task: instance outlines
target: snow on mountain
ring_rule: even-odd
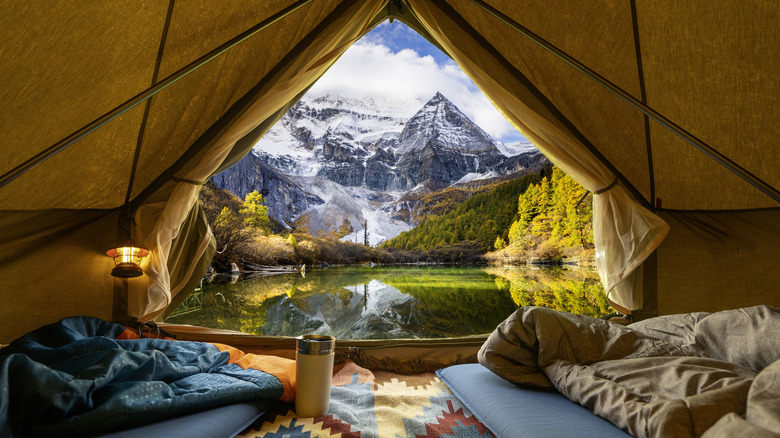
[[[283,124],[277,123],[263,136],[253,148],[254,155],[260,158],[265,158],[264,161],[280,170],[293,175],[312,176],[317,174],[322,165],[313,158],[312,151],[304,147]]]
[[[374,246],[394,237],[403,232],[414,228],[411,224],[393,218],[386,212],[382,210],[367,208],[361,212],[367,226],[362,224],[351,233],[339,239],[343,241],[362,243],[364,242],[366,227],[368,230],[368,235],[369,245]]]
[[[477,173],[469,173],[465,175],[460,179],[453,184],[461,184],[471,182],[477,180],[488,179],[495,178],[501,176],[495,171],[492,170],[483,174]]]
[[[533,152],[538,150],[534,144],[527,140],[509,143],[504,143],[499,141],[495,142],[497,147],[501,153],[508,157],[512,157],[526,152]]]
[[[292,126],[297,129],[308,129],[317,134],[316,138],[322,139],[328,134],[339,135],[358,144],[368,145],[384,138],[394,138],[399,134],[405,123],[422,103],[417,99],[410,101],[379,100],[379,104],[375,98],[353,99],[331,94],[327,94],[316,98],[302,99],[300,105],[307,107],[309,117],[298,118]],[[327,129],[316,131],[314,127],[318,124],[322,125],[323,120]]]
[[[337,109],[352,112],[407,120],[415,114],[424,103],[417,98],[409,99],[396,99],[377,97],[365,97],[357,99],[342,96],[328,93],[321,95],[306,95],[300,100],[310,107],[316,109]]]
[[[329,94],[315,97],[305,96],[286,113],[253,148],[253,153],[268,163],[291,175],[308,176],[317,175],[330,157],[319,148],[337,144],[343,156],[357,155],[367,159],[367,150],[378,142],[391,141],[400,134],[407,120],[412,117],[422,104],[418,99],[406,100],[397,100],[373,98],[355,99]]]
[[[321,177],[304,177],[297,180],[306,187],[308,192],[321,198],[325,203],[312,206],[301,214],[310,216],[310,226],[313,233],[321,230],[328,232],[339,227],[346,218],[354,228],[363,222],[362,211],[365,204],[358,198],[353,198],[348,188]]]
[[[349,222],[354,231],[340,240],[363,243],[366,227],[368,231],[370,244],[374,246],[384,241],[412,228],[410,224],[392,218],[390,213],[381,210],[382,205],[398,200],[399,194],[378,193],[368,189],[357,187],[346,187],[321,177],[297,177],[297,181],[307,188],[308,192],[322,199],[324,203],[312,206],[301,214],[309,217],[309,225],[313,234],[322,231],[327,233],[334,229],[339,228],[345,219]]]

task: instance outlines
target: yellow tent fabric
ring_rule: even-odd
[[[576,179],[595,193],[598,226],[608,227],[599,248],[602,277],[615,302],[638,315],[778,303],[776,264],[780,253],[779,133],[779,93],[780,6],[774,1],[731,2],[605,2],[482,0],[247,0],[223,3],[110,1],[79,4],[16,2],[6,6],[0,20],[0,98],[5,106],[0,121],[0,343],[64,316],[82,314],[109,318],[130,315],[143,321],[158,316],[203,273],[214,247],[195,202],[200,184],[221,167],[238,158],[352,43],[389,15],[409,23],[454,58],[510,121]],[[112,263],[104,251],[126,238],[125,229],[152,251],[145,276],[128,281],[108,276]],[[753,182],[747,181],[548,50],[551,46],[700,141]],[[535,42],[517,29],[532,32]]]

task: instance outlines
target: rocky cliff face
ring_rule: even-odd
[[[255,190],[262,194],[265,199],[265,205],[269,207],[269,214],[280,222],[289,224],[296,217],[305,211],[311,206],[321,204],[325,201],[315,195],[310,193],[295,180],[285,175],[250,153],[229,169],[212,177],[212,182],[219,188],[228,190],[243,199],[249,193]]]
[[[533,173],[537,173],[550,163],[548,159],[537,150],[530,152],[525,152],[505,159],[494,167],[494,171],[501,175],[523,175]]]
[[[347,217],[362,236],[362,225],[368,223],[370,236],[389,238],[412,226],[398,222],[391,212],[398,209],[392,205],[410,191],[430,191],[447,187],[455,183],[489,177],[538,171],[547,161],[538,151],[517,154],[518,149],[495,142],[441,93],[437,93],[427,102],[357,100],[331,95],[302,99],[259,141],[250,154],[233,167],[212,178],[215,185],[243,197],[252,190],[258,190],[266,197],[270,215],[284,223],[289,223],[300,214],[310,215],[316,231],[337,228]],[[344,216],[331,225],[329,218],[335,210]]]

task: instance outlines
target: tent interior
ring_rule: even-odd
[[[729,2],[686,2],[531,0],[241,0],[210,6],[207,2],[85,2],[74,8],[69,2],[13,2],[1,16],[0,98],[4,104],[0,133],[0,269],[3,296],[0,308],[0,345],[66,316],[83,315],[116,321],[162,320],[193,290],[210,263],[216,245],[197,201],[200,185],[247,154],[253,145],[355,41],[386,19],[400,19],[450,56],[513,125],[554,163],[594,194],[594,226],[599,274],[613,304],[636,319],[695,311],[711,312],[761,304],[780,306],[780,172],[779,124],[780,102],[780,8],[775,1]],[[410,358],[433,357],[441,363],[475,353],[485,338],[429,341],[387,347],[384,354]],[[110,276],[113,262],[105,252],[130,236],[152,252],[143,265],[145,275],[130,280]],[[252,349],[291,350],[293,340],[223,334],[199,328],[178,328],[185,339],[218,340]],[[381,342],[355,342],[380,348]]]

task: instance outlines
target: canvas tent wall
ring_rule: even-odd
[[[11,2],[0,17],[2,64],[0,68],[0,97],[4,105],[0,133],[0,343],[67,315],[91,315],[109,319],[129,314],[142,320],[158,316],[190,290],[209,262],[215,246],[196,201],[200,184],[216,171],[236,161],[347,48],[379,22],[391,16],[407,23],[447,52],[505,115],[553,161],[594,193],[600,272],[614,302],[637,315],[726,308],[761,303],[779,305],[777,261],[780,256],[780,185],[778,144],[780,8],[774,1],[727,2],[444,0],[248,0],[215,4],[204,2],[113,2]],[[124,228],[153,252],[143,277],[129,281],[109,277],[112,261],[103,253],[126,237]]]

